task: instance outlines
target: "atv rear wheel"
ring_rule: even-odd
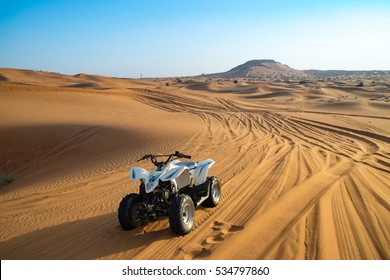
[[[181,235],[185,235],[189,233],[193,227],[195,216],[195,209],[193,201],[191,197],[185,194],[181,194],[174,198],[171,203],[169,214],[169,221],[171,229],[175,234]]]
[[[211,180],[211,185],[209,193],[209,197],[203,202],[203,206],[208,207],[213,207],[217,206],[220,200],[221,194],[221,185],[219,181],[216,177],[210,177],[212,178],[208,178],[208,180]]]
[[[144,221],[141,209],[141,198],[139,194],[132,193],[125,196],[122,200],[119,206],[118,211],[118,218],[120,224],[124,230],[130,230],[134,229]]]

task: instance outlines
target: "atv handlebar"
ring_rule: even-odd
[[[186,155],[181,153],[177,151],[176,150],[175,154],[172,154],[172,155],[177,157],[180,158],[184,158],[191,159],[191,156],[190,155]]]
[[[152,155],[144,155],[143,157],[137,160],[137,162],[147,159],[151,158]]]
[[[145,155],[141,158],[137,160],[137,162],[148,159],[150,159],[152,163],[156,166],[160,166],[165,164],[169,162],[173,157],[191,159],[191,157],[192,156],[183,154],[176,150],[174,154],[163,155],[159,155],[147,154]],[[156,157],[168,157],[167,160],[161,162],[157,161]]]

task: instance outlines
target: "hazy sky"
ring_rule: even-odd
[[[345,1],[341,0],[315,1],[268,0],[264,1],[245,0],[151,1],[132,0],[122,1],[75,0],[61,1],[36,1],[0,0],[0,67],[46,70],[68,74],[90,73],[122,77],[139,77],[141,73],[145,77],[193,75],[225,71],[249,60],[266,58],[273,59],[296,69],[325,69],[390,70],[390,0]]]

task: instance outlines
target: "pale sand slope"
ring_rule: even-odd
[[[5,259],[252,259],[390,259],[390,168],[389,81],[379,81],[361,88],[355,87],[356,81],[317,81],[301,84],[297,81],[240,81],[237,85],[230,81],[169,81],[171,86],[165,86],[165,80],[132,80],[83,75],[73,76],[2,69],[0,85],[0,177],[11,176],[16,180],[0,189],[0,258]],[[136,159],[144,153],[169,152],[179,150],[192,155],[196,161],[211,157],[217,161],[210,171],[221,179],[223,193],[220,205],[214,209],[199,208],[196,212],[196,227],[188,236],[180,237],[172,234],[166,219],[147,224],[133,231],[125,232],[119,227],[116,216],[118,204],[124,195],[137,190],[138,183],[129,181],[128,170],[133,165],[152,168],[147,162],[136,163]]]

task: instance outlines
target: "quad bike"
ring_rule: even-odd
[[[155,155],[147,154],[137,161],[145,160],[149,160],[156,166],[151,174],[145,169],[136,167],[132,167],[130,171],[130,178],[133,180],[140,180],[139,193],[132,193],[125,196],[120,203],[118,210],[118,217],[120,225],[126,230],[131,230],[142,224],[146,221],[152,221],[162,217],[168,216],[171,230],[176,234],[180,235],[184,235],[189,233],[193,227],[195,215],[195,207],[202,205],[206,207],[214,207],[218,205],[221,195],[221,185],[218,179],[214,176],[207,177],[209,169],[216,161],[209,159],[199,162],[180,162],[179,158],[191,159],[191,156],[185,155],[177,151],[173,154],[165,155]],[[166,160],[158,161],[158,157],[167,157]]]

